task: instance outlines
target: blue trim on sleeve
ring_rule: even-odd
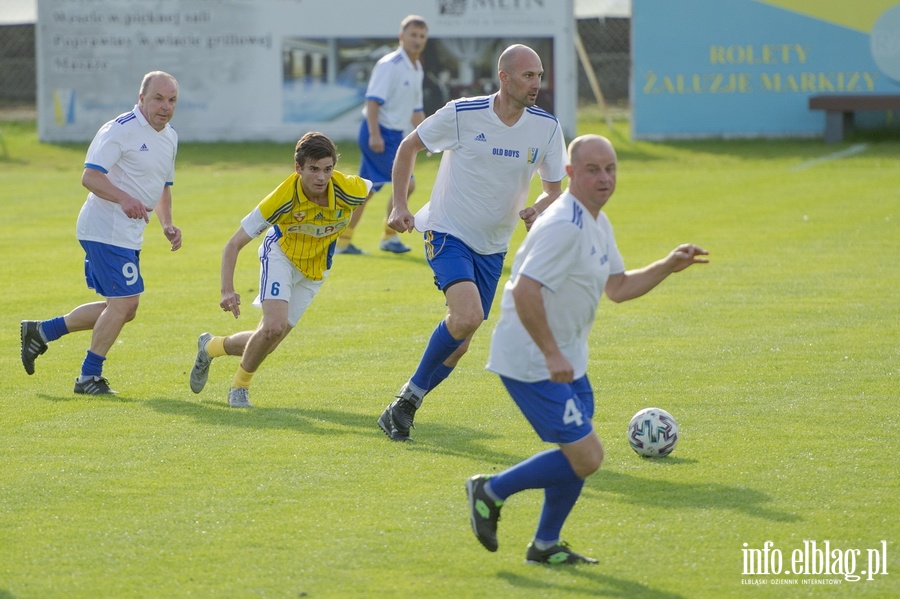
[[[460,100],[455,103],[455,107],[457,112],[472,110],[480,110],[489,108],[490,104],[489,96],[475,100]]]
[[[107,175],[109,171],[103,167],[99,165],[91,163],[86,163],[84,164],[85,168],[89,168],[95,170],[97,170]]]
[[[133,111],[125,113],[116,118],[115,121],[119,124],[124,124],[128,122],[137,118]]]
[[[544,117],[558,122],[557,118],[548,112],[536,106],[526,108],[527,112],[534,115]]]

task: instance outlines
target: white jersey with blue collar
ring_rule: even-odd
[[[479,254],[493,254],[507,251],[512,233],[520,220],[518,213],[526,206],[531,180],[537,171],[543,181],[558,182],[565,178],[566,150],[562,129],[554,116],[538,107],[526,108],[519,120],[511,127],[503,123],[492,108],[497,94],[451,101],[422,122],[415,131],[429,151],[443,153],[427,211],[428,216],[423,225],[426,229],[447,233],[459,238]]]
[[[588,359],[588,342],[598,305],[609,276],[625,272],[624,261],[617,247],[610,222],[602,210],[596,220],[568,189],[535,221],[516,254],[510,276],[501,297],[501,315],[493,331],[487,369],[498,374],[524,382],[547,381],[550,377],[544,356],[519,319],[511,288],[517,276],[525,276],[540,283],[547,320],[557,345],[572,365],[576,379],[586,374]]]
[[[176,132],[168,123],[162,131],[155,131],[137,107],[103,125],[95,136],[86,154],[85,167],[98,170],[106,174],[112,184],[138,199],[149,209],[156,208],[165,186],[174,184],[174,168],[178,142]],[[76,237],[80,240],[93,241],[133,249],[140,249],[146,224],[142,219],[133,219],[126,216],[119,204],[102,199],[89,192],[87,198],[79,214],[76,226]]]
[[[414,112],[424,110],[423,88],[424,72],[420,61],[413,62],[401,47],[379,59],[373,69],[365,95],[366,100],[372,100],[379,104],[379,124],[389,129],[406,132],[412,129],[411,119]],[[364,117],[368,114],[365,104],[362,111]]]

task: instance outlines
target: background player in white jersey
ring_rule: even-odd
[[[398,48],[380,59],[374,67],[368,84],[363,112],[364,119],[361,125],[358,140],[361,156],[360,176],[373,181],[372,195],[390,182],[394,157],[405,134],[424,120],[424,104],[423,93],[424,71],[419,59],[427,43],[428,29],[425,19],[417,15],[408,15],[401,23]],[[355,211],[348,226],[338,240],[337,254],[360,254],[364,252],[352,244],[353,233],[363,214],[365,205]],[[411,250],[401,241],[396,231],[388,226],[386,216],[380,250],[401,254]],[[414,179],[410,181],[408,193],[413,193]],[[388,200],[386,213],[389,217],[392,204]]]
[[[435,283],[446,296],[447,315],[433,331],[416,371],[377,420],[380,427],[394,441],[407,441],[415,413],[425,395],[448,376],[468,347],[471,337],[488,316],[512,233],[521,218],[529,228],[539,214],[559,196],[565,172],[565,143],[560,125],[554,116],[535,106],[544,70],[539,56],[528,46],[514,45],[504,50],[498,60],[499,91],[492,95],[451,101],[425,120],[402,141],[395,160],[393,174],[393,207],[389,225],[399,231],[410,231],[415,227],[425,232],[426,254],[435,275]],[[403,182],[409,181],[418,151],[444,152],[430,200],[415,218],[409,210],[407,189]],[[542,179],[543,191],[531,207],[525,207],[531,179],[537,171]]]
[[[371,188],[371,181],[334,170],[339,157],[334,143],[322,133],[311,132],[304,135],[295,145],[294,172],[264,199],[246,216],[223,250],[221,269],[221,308],[234,314],[236,319],[240,314],[240,296],[234,289],[234,273],[239,253],[250,241],[269,230],[258,251],[261,265],[260,292],[256,302],[262,309],[262,319],[256,329],[218,337],[203,332],[198,339],[198,353],[190,375],[190,387],[197,394],[206,384],[212,359],[224,355],[240,356],[241,360],[229,391],[228,400],[231,407],[253,407],[248,398],[251,379],[267,355],[273,351],[295,327],[326,279],[331,267],[336,240],[349,221],[352,212],[363,204]]]
[[[65,315],[43,321],[22,321],[21,326],[21,359],[28,375],[34,374],[34,360],[48,349],[47,344],[71,332],[92,330],[91,343],[73,391],[80,394],[115,394],[102,374],[103,362],[125,324],[135,317],[144,287],[139,260],[144,228],[154,210],[173,252],[182,245],[182,232],[173,224],[171,186],[174,181],[174,169],[178,139],[169,122],[174,114],[178,96],[178,84],[174,77],[159,70],[144,75],[134,109],[103,125],[95,136],[86,154],[82,184],[90,191],[77,219],[76,236],[85,250],[85,273],[88,287],[95,290],[105,300],[81,305]]]
[[[496,532],[501,504],[512,494],[528,489],[544,489],[544,503],[536,533],[526,552],[526,561],[541,563],[597,563],[594,559],[575,554],[560,538],[561,528],[580,494],[586,477],[598,470],[604,457],[602,443],[593,429],[594,394],[586,373],[588,361],[588,339],[602,292],[617,303],[645,295],[669,275],[695,264],[708,262],[706,250],[690,244],[680,245],[664,258],[641,269],[626,271],[608,219],[601,210],[615,190],[617,159],[612,143],[599,135],[578,136],[569,146],[569,189],[536,221],[518,250],[501,301],[501,315],[493,332],[487,368],[498,374],[509,393],[543,442],[559,444],[559,448],[544,451],[494,476],[476,475],[466,481],[473,532],[490,552],[498,549]]]

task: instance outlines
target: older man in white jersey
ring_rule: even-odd
[[[417,369],[377,420],[380,427],[394,441],[407,441],[416,410],[421,406],[423,398],[450,374],[468,347],[473,334],[488,316],[512,233],[521,218],[529,228],[537,216],[560,195],[566,160],[564,135],[556,118],[536,105],[544,70],[538,53],[524,45],[512,45],[501,54],[498,63],[500,87],[496,94],[451,101],[425,120],[400,143],[392,171],[393,191],[390,226],[400,232],[417,228],[425,233],[426,255],[435,275],[435,283],[446,297],[447,315],[433,331]],[[419,151],[444,152],[430,201],[416,217],[409,211],[407,186]],[[531,180],[537,172],[542,179],[543,191],[531,207],[525,207]]]
[[[145,226],[154,210],[173,252],[183,244],[181,230],[173,224],[171,187],[174,181],[174,169],[178,139],[169,122],[174,114],[178,96],[178,83],[172,75],[157,70],[144,75],[135,108],[100,127],[87,152],[81,182],[90,191],[77,219],[76,236],[85,251],[85,272],[87,285],[103,297],[103,301],[83,304],[65,315],[42,321],[22,321],[21,326],[21,356],[24,368],[29,375],[34,373],[34,360],[46,351],[49,343],[71,332],[92,330],[91,344],[74,387],[74,393],[94,395],[115,393],[102,373],[103,362],[125,324],[135,317],[144,287],[139,260]]]
[[[705,249],[689,244],[680,245],[664,258],[640,269],[626,271],[609,220],[601,210],[615,191],[617,160],[612,144],[599,135],[578,136],[570,145],[569,188],[531,229],[516,254],[501,300],[501,315],[493,333],[487,369],[497,373],[512,398],[542,440],[559,446],[539,453],[494,476],[477,474],[466,481],[472,529],[480,543],[491,552],[498,550],[497,529],[501,506],[512,494],[535,488],[544,490],[544,502],[535,536],[526,549],[527,562],[557,564],[597,563],[595,559],[577,554],[560,539],[562,526],[581,493],[585,478],[598,470],[604,457],[602,444],[592,425],[595,397],[588,376],[588,340],[602,293],[617,303],[643,296],[673,273],[707,261]]]

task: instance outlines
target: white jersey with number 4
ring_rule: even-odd
[[[525,276],[540,283],[547,320],[557,345],[572,365],[576,379],[586,374],[588,359],[588,339],[608,276],[625,272],[624,262],[615,242],[611,224],[604,213],[600,212],[596,220],[567,189],[535,222],[516,254],[509,280],[505,286],[501,301],[501,315],[493,332],[487,369],[498,374],[524,382],[547,381],[550,377],[544,356],[519,319],[510,287],[518,276]]]
[[[420,139],[430,152],[444,152],[430,200],[419,220],[423,229],[448,233],[460,239],[479,254],[493,254],[507,251],[512,234],[520,219],[518,213],[526,206],[531,180],[537,171],[543,181],[558,182],[565,177],[566,153],[564,136],[557,120],[553,115],[537,107],[528,107],[513,126],[505,125],[493,110],[495,95],[453,100],[423,121],[416,130]]]

